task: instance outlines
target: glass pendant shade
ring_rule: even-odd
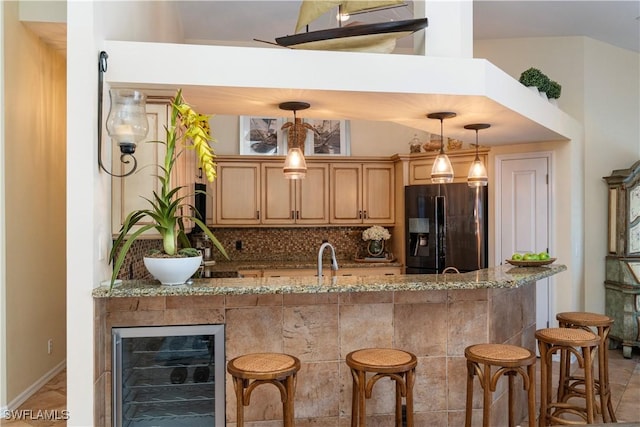
[[[482,129],[486,129],[490,127],[490,124],[472,124],[463,126],[466,129],[473,129],[476,133],[476,138],[475,149],[476,151],[474,160],[470,167],[467,180],[469,187],[480,187],[488,185],[488,178],[487,169],[479,157],[478,130]]]
[[[427,115],[428,118],[440,120],[440,125],[441,129],[440,136],[440,151],[436,158],[435,158],[431,173],[431,179],[432,183],[449,183],[453,182],[454,176],[454,172],[450,161],[444,150],[443,119],[455,117],[457,113],[449,112],[439,112],[437,113],[431,113]]]
[[[113,89],[109,90],[111,105],[106,124],[107,131],[112,139],[117,142],[122,153],[131,154],[135,152],[136,144],[146,137],[148,130],[148,123],[146,111],[146,95],[140,91],[129,89]]]
[[[486,168],[477,155],[476,158],[471,165],[468,176],[467,180],[469,187],[479,187],[488,185],[488,179],[487,172]]]
[[[304,140],[306,137],[306,129],[303,123],[297,119],[296,111],[309,108],[310,104],[298,101],[291,101],[279,104],[279,108],[284,110],[293,111],[294,119],[292,123],[286,123],[282,128],[287,127],[288,143],[290,145],[283,169],[284,176],[288,179],[301,179],[305,178],[307,169],[306,163],[303,152],[300,147],[300,145],[304,146]]]
[[[447,155],[443,151],[435,158],[431,173],[431,181],[434,183],[449,183],[453,182],[454,175],[452,166],[450,161]]]
[[[303,154],[300,148],[296,147],[294,148],[290,148],[287,155],[283,169],[283,173],[287,179],[301,179],[305,178],[307,169],[306,162]]]

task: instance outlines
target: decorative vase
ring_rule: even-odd
[[[384,255],[384,240],[370,240],[368,244],[367,249],[368,253],[373,257],[383,257]]]
[[[167,258],[144,257],[144,265],[152,276],[164,285],[182,285],[197,271],[201,264],[202,260],[202,255],[195,257]]]

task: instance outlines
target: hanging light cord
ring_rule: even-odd
[[[444,154],[444,145],[443,128],[443,120],[444,119],[440,118],[441,130],[441,135],[440,133],[441,139],[441,141],[440,154]]]

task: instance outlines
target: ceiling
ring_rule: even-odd
[[[640,52],[640,2],[636,0],[574,1],[515,1],[509,0],[493,1],[475,0],[474,5],[474,39],[560,36],[586,36],[632,51]],[[276,37],[292,34],[297,18],[300,0],[282,0],[278,1],[264,0],[216,0],[212,1],[182,1],[177,4],[183,25],[185,39],[191,43],[209,43],[213,42],[257,45],[254,39],[273,42]],[[359,22],[377,22],[384,20],[413,19],[413,2],[408,2],[407,6],[369,14],[356,16]],[[328,16],[318,20],[314,30],[335,26],[335,18]],[[408,44],[412,38],[405,38],[401,43]]]
[[[420,94],[384,94],[384,100],[372,93],[366,94],[344,92],[308,91],[295,92],[297,97],[313,104],[318,117],[364,119],[390,121],[431,132],[437,131],[437,123],[424,119],[425,112],[450,110],[464,113],[448,121],[455,137],[464,140],[463,125],[471,120],[486,121],[488,117],[501,117],[503,126],[493,126],[489,132],[493,144],[534,141],[557,140],[559,135],[535,121],[522,116],[495,102],[481,97]],[[640,51],[640,1],[476,1],[474,3],[474,39],[561,36],[587,36],[632,51]],[[271,43],[277,37],[292,33],[297,17],[300,0],[238,0],[190,1],[176,1],[179,16],[182,21],[185,42],[190,44],[231,45],[264,47],[268,45],[255,39]],[[252,90],[247,93],[238,88],[193,86],[187,99],[207,111],[222,114],[254,115],[279,113],[277,107],[280,102],[293,99],[291,91]],[[357,17],[357,21],[374,22],[390,19],[409,19],[413,17],[411,1],[407,6]],[[31,23],[30,27],[40,34],[46,42],[66,48],[66,43],[59,40],[67,34]],[[318,29],[335,26],[335,17],[327,16],[316,21]],[[411,36],[399,41],[399,47],[410,47]]]

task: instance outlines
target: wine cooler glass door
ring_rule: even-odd
[[[222,427],[225,419],[224,408],[224,325],[197,325],[193,326],[177,326],[118,328],[113,329],[113,418],[115,426],[132,427],[161,426],[175,427],[204,425]]]

